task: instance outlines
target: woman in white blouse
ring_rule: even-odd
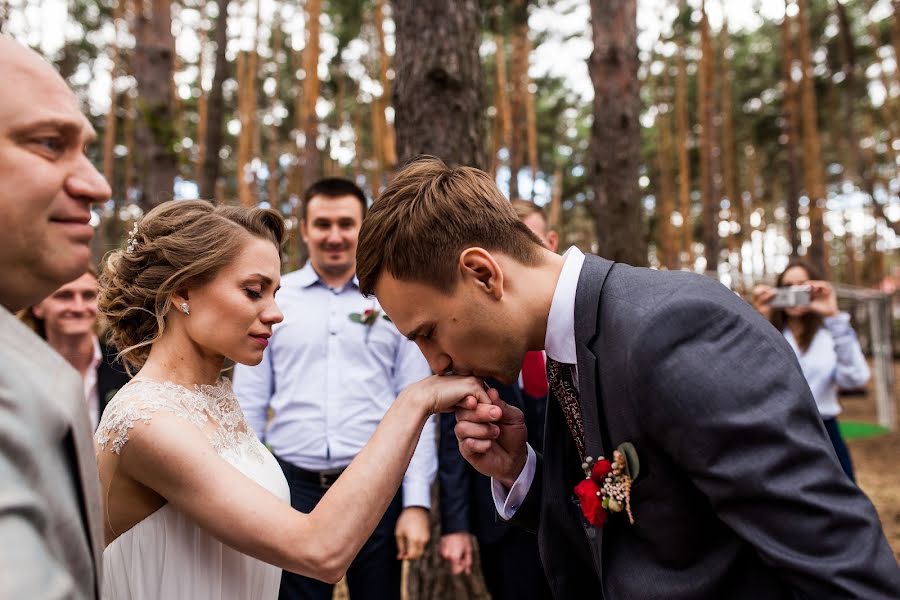
[[[780,309],[769,306],[776,293],[774,288],[761,285],[754,289],[753,306],[780,330],[795,351],[841,465],[851,480],[855,480],[849,452],[839,432],[837,416],[842,410],[837,397],[838,388],[855,389],[863,386],[869,381],[870,371],[847,313],[839,311],[833,285],[821,279],[811,266],[799,261],[792,261],[776,280],[776,287],[808,285],[810,289],[810,304]]]

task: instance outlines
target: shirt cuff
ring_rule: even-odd
[[[845,312],[840,312],[837,314],[823,319],[823,324],[833,336],[838,336],[846,334],[849,331],[851,331],[850,320],[850,315]]]
[[[415,506],[424,508],[429,511],[431,507],[431,501],[430,486],[426,482],[408,481],[404,481],[402,485],[402,504],[403,508]]]
[[[527,495],[535,476],[536,464],[536,455],[531,446],[527,444],[527,456],[525,466],[511,488],[507,490],[504,485],[495,479],[491,478],[491,488],[496,510],[502,519],[509,520],[514,516]]]

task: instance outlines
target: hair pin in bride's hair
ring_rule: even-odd
[[[137,245],[138,222],[136,220],[129,234],[127,242],[126,253],[130,253],[133,252]]]

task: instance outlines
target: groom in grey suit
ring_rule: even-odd
[[[737,296],[713,280],[695,274],[660,272],[618,264],[571,249],[562,257],[545,250],[518,219],[489,176],[473,168],[449,168],[427,156],[404,167],[373,205],[361,230],[357,267],[361,291],[374,293],[399,330],[418,343],[434,371],[475,375],[513,382],[526,350],[546,350],[551,397],[547,409],[543,456],[529,448],[523,413],[492,394],[492,403],[457,410],[456,434],[462,455],[479,471],[491,477],[495,506],[502,517],[537,533],[544,568],[556,598],[679,599],[900,598],[900,572],[869,499],[843,475],[796,359],[783,337]],[[576,496],[574,489],[588,487],[582,465],[589,459],[612,458],[618,449],[629,455],[630,490],[620,477],[624,492],[605,510],[593,508],[610,489]]]
[[[5,228],[0,240],[0,599],[99,599],[100,563],[103,546],[99,480],[91,439],[91,431],[81,378],[68,363],[14,316],[13,312],[37,302],[86,271],[90,255],[90,203],[107,201],[111,190],[83,152],[95,135],[71,91],[56,71],[38,55],[4,36],[0,36],[0,80],[7,89],[0,97],[0,222]]]

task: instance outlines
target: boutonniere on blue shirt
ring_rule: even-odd
[[[365,338],[366,343],[368,343],[370,332],[381,314],[381,311],[373,307],[367,309],[360,313],[350,313],[349,317],[352,322],[360,324],[366,327]]]
[[[574,489],[584,517],[589,524],[595,527],[602,527],[611,513],[626,512],[631,524],[635,524],[630,503],[631,485],[639,470],[639,463],[636,451],[632,443],[622,443],[613,453],[612,461],[600,456],[596,460],[588,456],[582,466],[586,476]]]

